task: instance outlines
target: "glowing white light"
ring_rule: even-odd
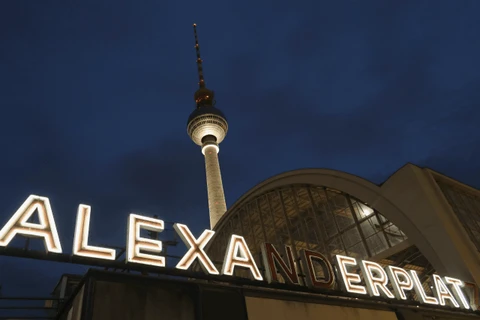
[[[218,275],[219,273],[215,266],[207,255],[204,250],[208,244],[211,238],[214,236],[215,232],[211,230],[205,230],[197,240],[195,238],[187,226],[179,223],[175,223],[173,227],[179,235],[182,240],[189,249],[182,259],[178,263],[175,267],[186,271],[197,258],[201,262],[201,266],[205,273],[214,275]]]
[[[228,125],[225,119],[217,115],[211,114],[204,114],[196,117],[189,123],[187,127],[187,131],[192,140],[198,145],[202,145],[202,140],[205,136],[210,135],[215,136],[218,144],[222,142],[226,135],[228,130]]]
[[[374,262],[368,261],[362,261],[362,263],[360,266],[365,278],[368,292],[372,296],[379,296],[381,295],[392,299],[395,298],[394,294],[387,288],[388,280],[389,280],[385,271],[379,264]]]
[[[439,302],[440,305],[445,306],[446,304],[446,300],[449,299],[456,308],[460,307],[458,303],[448,288],[439,275],[433,274],[435,275],[432,275],[431,279],[434,285],[433,287],[433,291],[435,296]]]
[[[358,204],[360,208],[360,213],[365,217],[369,216],[375,211],[369,207],[361,203],[358,203]]]
[[[414,289],[414,284],[410,276],[407,271],[399,267],[392,266],[388,266],[386,271],[391,281],[395,296],[398,299],[407,300],[406,296],[405,291]]]
[[[138,215],[136,214],[130,214],[129,221],[127,239],[127,247],[126,258],[127,262],[143,264],[161,267],[165,267],[165,257],[142,253],[139,251],[148,251],[154,253],[158,253],[162,252],[162,241],[144,238],[140,236],[141,229],[157,232],[163,231],[164,227],[164,222],[161,220]]]
[[[337,266],[339,271],[341,275],[343,285],[346,291],[351,293],[362,294],[367,294],[366,288],[360,285],[353,284],[352,282],[356,283],[360,283],[361,279],[359,275],[352,273],[348,273],[346,265],[356,266],[357,264],[356,259],[354,258],[340,255],[336,255]]]
[[[458,279],[449,277],[444,277],[444,281],[453,286],[453,293],[457,301],[461,301],[462,304],[465,309],[470,309],[470,305],[461,289],[465,286],[464,282]]]
[[[246,243],[244,237],[236,235],[232,235],[229,242],[226,253],[222,269],[222,275],[233,275],[234,270],[235,266],[247,268],[251,271],[255,279],[261,281],[263,280],[263,278],[259,271],[257,266]]]
[[[431,297],[427,296],[424,290],[416,271],[412,270],[410,270],[410,274],[412,279],[414,283],[414,289],[418,297],[420,297],[420,302],[427,304],[438,305],[438,301],[435,297]]]
[[[212,144],[208,144],[202,147],[202,154],[205,155],[205,150],[210,147],[213,147],[216,151],[217,155],[219,152],[219,147],[216,145]]]
[[[55,222],[49,200],[48,198],[34,195],[30,195],[0,231],[0,246],[5,247],[11,242],[15,235],[19,234],[27,236],[43,238],[47,252],[62,253],[62,249]],[[39,220],[39,224],[27,222],[36,210],[38,212]]]
[[[73,254],[80,256],[93,258],[111,260],[115,260],[116,256],[116,251],[112,249],[88,245],[89,229],[90,225],[91,207],[87,205],[80,204],[78,208],[76,224],[74,236],[73,250]]]

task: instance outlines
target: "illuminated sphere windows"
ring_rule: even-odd
[[[226,118],[220,110],[214,107],[201,107],[194,110],[191,114],[188,120],[187,129],[188,134],[195,144],[203,147],[202,139],[206,136],[210,135],[216,137],[216,143],[218,144],[222,142],[226,135],[228,130],[228,126]]]

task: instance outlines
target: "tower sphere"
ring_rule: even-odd
[[[228,126],[226,118],[220,110],[212,106],[204,107],[197,108],[189,115],[187,126],[187,132],[194,143],[202,147],[203,145],[202,139],[209,135],[214,136],[217,144],[221,143],[227,134]]]

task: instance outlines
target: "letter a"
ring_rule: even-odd
[[[7,247],[16,234],[20,234],[29,237],[40,237],[44,239],[45,245],[47,252],[62,253],[62,250],[54,219],[51,208],[50,203],[48,198],[34,195],[30,195],[0,231],[0,246]],[[28,221],[36,210],[38,212],[40,223],[32,223]]]
[[[223,265],[222,272],[223,275],[228,275],[232,276],[234,271],[235,266],[247,268],[251,271],[255,279],[260,281],[264,280],[258,269],[244,238],[241,236],[236,235],[232,235],[228,245]]]

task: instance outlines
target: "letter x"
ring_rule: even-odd
[[[204,250],[206,246],[215,233],[214,231],[210,230],[206,230],[202,233],[198,239],[194,237],[187,226],[182,224],[175,223],[173,227],[179,235],[182,240],[189,249],[183,257],[175,267],[186,271],[197,258],[201,263],[202,268],[206,273],[214,275],[218,275],[219,273],[215,266],[209,258]]]

